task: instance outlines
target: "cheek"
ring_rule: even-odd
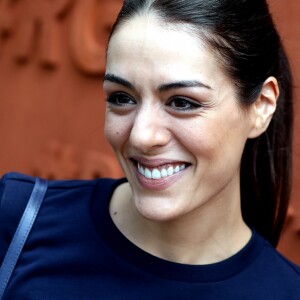
[[[194,156],[196,157],[200,156],[205,157],[212,157],[214,156],[220,142],[220,137],[217,128],[211,124],[210,124],[205,120],[201,120],[197,122],[193,120],[187,120],[184,123],[181,119],[178,123],[173,125],[174,131],[173,131],[177,139],[184,148]]]
[[[115,151],[118,150],[119,147],[125,143],[128,138],[130,125],[126,121],[121,118],[117,116],[112,115],[108,112],[106,115],[104,131],[106,138]]]
[[[241,119],[236,119],[228,120],[228,118],[217,118],[209,119],[202,118],[197,122],[179,122],[178,124],[174,124],[173,128],[176,128],[176,132],[177,138],[180,142],[196,159],[198,158],[212,159],[216,162],[221,160],[230,160],[234,156],[239,157],[239,156],[243,150],[246,139],[244,130],[241,126]]]

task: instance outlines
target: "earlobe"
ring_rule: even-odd
[[[255,138],[262,134],[268,127],[274,113],[276,109],[277,100],[279,95],[279,89],[277,79],[274,77],[269,77],[264,83],[260,93],[252,108],[253,118],[253,126],[249,134],[248,138]]]

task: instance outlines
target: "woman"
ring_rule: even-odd
[[[199,0],[130,0],[125,2],[112,31],[107,51],[107,63],[104,85],[107,101],[105,133],[129,181],[104,179],[92,181],[51,182],[41,210],[6,292],[7,299],[36,299],[300,299],[300,269],[280,255],[271,245],[276,246],[286,213],[290,189],[292,106],[291,77],[288,62],[265,1]],[[1,183],[5,200],[21,190],[27,195],[32,187],[32,179],[11,174]],[[18,182],[18,188],[7,189],[8,182]],[[8,237],[0,248],[3,253],[8,246]]]

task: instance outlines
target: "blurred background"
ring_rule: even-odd
[[[122,173],[103,134],[105,104],[102,88],[106,43],[111,26],[119,11],[123,0],[0,0],[0,175],[12,171],[20,172],[52,179],[82,178],[87,179],[102,177],[121,177]],[[300,95],[299,87],[300,73],[300,28],[299,24],[300,8],[300,0],[269,0],[270,8],[290,58],[295,79],[296,111],[294,154],[294,179],[292,199],[287,220],[278,250],[300,265],[300,143],[298,132],[300,125],[299,115],[300,109],[298,102]]]

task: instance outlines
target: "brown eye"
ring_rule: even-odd
[[[115,93],[108,97],[107,97],[106,101],[111,104],[117,106],[122,106],[133,105],[137,103],[128,95],[124,93]]]
[[[187,98],[181,97],[173,97],[168,103],[167,105],[176,110],[183,111],[196,109],[202,106],[198,103]]]

